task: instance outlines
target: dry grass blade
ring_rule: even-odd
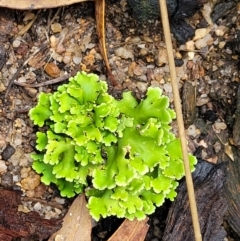
[[[108,240],[109,241],[144,241],[149,228],[148,223],[147,225],[148,218],[145,218],[145,219],[141,221],[136,220],[131,221],[127,219],[125,219],[121,226],[118,229]]]
[[[178,129],[181,142],[182,151],[184,166],[188,193],[191,212],[194,231],[195,239],[197,241],[201,241],[202,239],[196,203],[193,183],[190,168],[188,156],[188,152],[187,143],[185,135],[185,131],[184,127],[182,110],[177,81],[175,80],[177,79],[174,60],[173,50],[170,32],[169,20],[168,15],[166,0],[159,0],[160,9],[162,20],[163,27],[166,46],[167,50],[169,66],[174,100],[175,108],[177,117]]]
[[[95,12],[97,28],[97,33],[99,41],[99,48],[102,56],[105,63],[107,73],[110,80],[113,86],[117,86],[118,84],[118,83],[112,73],[111,70],[108,59],[107,55],[105,37],[105,0],[95,0]]]
[[[85,195],[82,194],[77,197],[72,204],[68,212],[65,216],[63,220],[63,225],[61,229],[50,237],[48,241],[55,241],[59,240],[70,241],[91,241],[91,236],[92,226],[91,224],[92,220],[86,205]]]
[[[27,32],[31,27],[37,18],[41,11],[42,10],[38,10],[38,11],[34,18],[25,26],[19,31],[18,35],[21,36]]]

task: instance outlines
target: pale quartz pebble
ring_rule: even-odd
[[[224,122],[215,122],[214,124],[214,128],[217,130],[224,130],[228,127],[227,126]]]
[[[40,211],[42,207],[41,203],[37,202],[38,203],[35,203],[33,207],[35,211]]]
[[[18,206],[18,212],[20,212],[27,213],[31,211],[25,206],[21,204],[19,205]]]
[[[0,174],[6,173],[7,169],[6,162],[1,160],[0,161]]]
[[[53,35],[51,35],[50,38],[50,44],[51,48],[55,49],[58,44],[58,39]]]
[[[16,80],[21,83],[25,83],[26,81],[26,80],[25,76],[22,76]]]
[[[207,156],[207,152],[203,150],[202,149],[201,154],[202,159],[206,159]]]
[[[15,138],[14,143],[15,146],[18,146],[22,144],[22,139],[20,136],[19,138]]]
[[[63,212],[59,209],[57,208],[54,208],[54,211],[57,212],[55,213],[59,215]]]
[[[146,44],[138,44],[140,45],[136,45],[140,48],[141,48],[141,49],[146,47]]]
[[[148,50],[146,48],[142,48],[140,51],[140,55],[144,56],[148,54]]]
[[[194,138],[197,134],[196,130],[196,126],[194,125],[190,125],[187,130],[187,135],[189,136],[193,136]]]
[[[218,71],[218,67],[215,65],[212,66],[212,70],[214,73],[217,69]]]
[[[4,137],[5,136],[0,135],[0,154],[6,147],[7,143]]]
[[[37,89],[28,87],[26,87],[24,88],[26,92],[29,96],[34,97],[37,95],[38,91]]]
[[[28,167],[23,167],[20,172],[20,174],[22,179],[27,177],[30,170],[30,168]]]
[[[134,37],[130,37],[126,38],[125,42],[137,44],[136,43],[142,42],[141,41],[140,37],[136,36]]]
[[[168,64],[168,59],[167,52],[166,48],[162,47],[160,47],[158,53],[156,61],[156,63],[158,66],[162,66],[166,64],[167,62]]]
[[[2,82],[0,82],[0,93],[5,91],[6,89],[6,88]]]
[[[196,106],[201,106],[208,103],[210,100],[208,96],[203,95],[199,97],[198,97],[196,101]]]
[[[153,43],[153,39],[147,36],[143,36],[143,40],[148,43]]]
[[[34,72],[30,71],[25,74],[25,78],[28,80],[35,81],[36,79],[36,74]]]
[[[133,60],[134,58],[133,51],[124,47],[120,47],[116,49],[115,48],[114,54],[115,52],[115,55],[124,59],[129,59]]]
[[[209,30],[206,28],[200,28],[195,30],[195,35],[193,39],[195,41],[203,38],[208,34]]]
[[[61,205],[65,204],[65,200],[66,201],[64,198],[56,197],[54,199],[56,202],[57,203]]]
[[[204,47],[208,46],[209,41],[212,39],[211,35],[209,34],[207,34],[204,38],[200,39],[195,42],[195,47],[198,49],[204,48]]]
[[[221,143],[217,141],[213,146],[216,153],[218,153],[221,149],[222,151],[222,144]]]
[[[176,52],[175,57],[178,59],[182,59],[182,56],[180,52]]]
[[[10,67],[9,71],[13,76],[17,71],[18,70],[14,67]]]
[[[75,56],[74,55],[73,60],[74,64],[79,65],[81,63],[82,59],[81,57]]]
[[[210,26],[211,25],[213,24],[211,16],[212,10],[212,8],[213,4],[209,2],[208,2],[205,4],[204,5],[202,9],[202,13],[204,18]]]
[[[62,31],[62,27],[60,23],[55,23],[51,24],[51,29],[53,33],[60,33]]]
[[[91,49],[95,47],[95,43],[90,43],[87,45],[87,49]]]
[[[188,51],[188,58],[189,60],[193,60],[195,55],[195,52],[190,51],[189,53]]]
[[[208,147],[207,143],[203,140],[201,140],[198,144],[198,145],[203,147],[206,148]]]
[[[23,167],[23,166],[27,166],[29,163],[28,157],[27,159],[25,156],[23,156],[20,161],[19,164],[19,165]]]
[[[223,41],[219,42],[219,45],[218,45],[220,49],[223,49],[226,43],[225,41]]]
[[[170,83],[165,83],[163,86],[163,88],[167,93],[171,93],[172,91],[172,87]]]
[[[184,48],[188,51],[194,51],[195,48],[194,41],[191,40],[191,41],[186,42],[185,45],[186,48]]]
[[[146,83],[141,82],[137,82],[137,87],[141,92],[145,92],[147,90],[148,86],[148,84]]]
[[[12,48],[16,48],[20,46],[21,42],[19,39],[15,39],[13,42],[12,46],[14,47]]]
[[[215,30],[216,37],[217,36],[224,36],[224,35],[229,29],[229,28],[223,25],[218,26]]]
[[[30,21],[30,20],[34,19],[35,15],[33,12],[28,12],[30,11],[26,12],[26,13],[23,20],[25,22]]]
[[[13,175],[13,182],[15,182],[15,183],[20,181],[21,180],[19,175]]]

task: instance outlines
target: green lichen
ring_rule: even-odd
[[[124,92],[122,100],[117,100],[107,93],[107,83],[99,80],[98,76],[81,72],[69,80],[68,84],[60,86],[56,92],[52,94],[41,93],[36,107],[30,110],[29,114],[35,125],[48,127],[46,133],[37,132],[36,148],[39,153],[31,155],[34,159],[33,168],[42,175],[42,181],[46,184],[55,183],[58,187],[62,196],[71,197],[84,191],[88,197],[88,202],[87,206],[93,218],[97,220],[101,217],[113,215],[120,217],[143,219],[147,215],[153,213],[156,206],[161,206],[166,198],[173,200],[177,194],[175,190],[178,185],[178,180],[182,178],[184,174],[180,141],[172,134],[170,124],[175,117],[175,112],[169,108],[169,100],[159,88],[149,88],[145,99],[138,102],[130,92]],[[196,158],[189,154],[190,166],[193,171]]]

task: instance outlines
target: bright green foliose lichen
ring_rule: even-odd
[[[32,155],[34,160],[33,167],[38,173],[42,174],[42,181],[46,184],[55,183],[58,187],[62,196],[71,197],[86,190],[86,194],[89,198],[87,205],[93,218],[97,220],[101,217],[113,215],[120,217],[143,219],[147,215],[153,213],[156,206],[161,206],[166,198],[173,200],[176,195],[175,189],[178,185],[178,180],[182,178],[184,174],[180,142],[171,131],[170,123],[175,117],[175,112],[169,108],[169,99],[162,95],[162,91],[158,88],[149,88],[145,99],[139,103],[130,92],[124,92],[122,100],[116,100],[107,93],[107,84],[99,79],[96,75],[82,72],[71,78],[68,84],[60,86],[54,94],[41,93],[36,107],[30,110],[30,117],[35,125],[48,127],[46,133],[38,132],[36,149],[40,152]],[[189,154],[190,165],[192,171],[196,162],[196,158]]]

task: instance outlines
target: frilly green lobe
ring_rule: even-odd
[[[97,75],[80,72],[75,76],[69,79],[69,83],[60,86],[54,94],[40,94],[37,106],[30,110],[29,114],[35,125],[47,127],[47,133],[37,132],[36,148],[39,154],[32,154],[33,161],[33,168],[38,173],[42,174],[42,181],[48,185],[52,182],[56,184],[62,196],[71,197],[84,191],[88,187],[85,191],[89,199],[87,205],[93,218],[98,220],[102,217],[114,215],[131,219],[144,219],[146,215],[153,213],[156,206],[161,206],[166,198],[173,200],[176,195],[177,180],[181,179],[184,174],[180,142],[171,131],[170,124],[175,117],[175,112],[169,108],[169,99],[163,95],[161,89],[149,87],[145,98],[139,102],[134,98],[130,92],[124,92],[122,100],[117,100],[107,93],[107,84],[99,79]],[[189,154],[190,165],[192,171],[196,162],[196,158]]]

